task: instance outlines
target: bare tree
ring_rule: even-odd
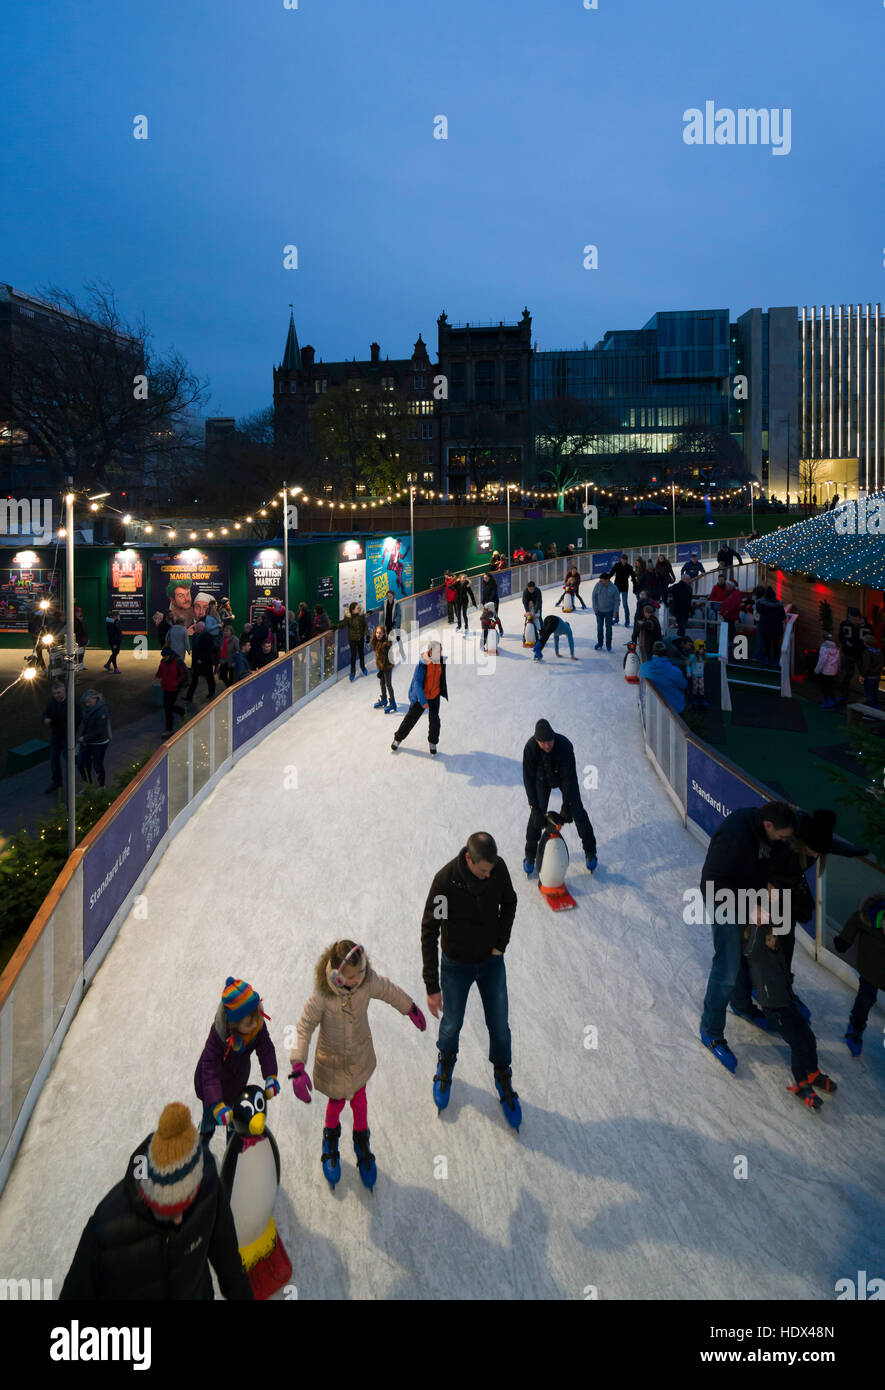
[[[45,459],[52,481],[59,484],[71,472],[80,483],[106,486],[141,480],[146,457],[163,438],[171,448],[177,439],[186,437],[187,415],[204,399],[208,383],[199,381],[177,350],[160,357],[152,348],[150,331],[142,318],[133,324],[124,321],[112,289],[101,281],[86,284],[84,303],[71,293],[52,285],[40,294],[49,311],[15,328],[0,368],[3,390],[2,411],[13,427],[26,433],[30,446]]]
[[[601,403],[563,395],[537,402],[533,407],[534,448],[539,474],[550,479],[558,493],[558,509],[564,510],[564,491],[585,476],[588,465],[586,455],[591,454],[594,443],[609,430],[608,413]]]

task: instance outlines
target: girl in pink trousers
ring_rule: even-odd
[[[422,1033],[427,1027],[423,1013],[402,989],[371,969],[364,947],[345,939],[328,946],[315,965],[315,989],[305,1006],[297,1026],[297,1042],[290,1055],[292,1067],[290,1077],[296,1098],[310,1104],[312,1083],[305,1067],[314,1030],[319,1026],[313,1081],[319,1091],[328,1097],[322,1148],[322,1169],[333,1190],[340,1177],[340,1115],[348,1099],[353,1113],[353,1141],[361,1180],[370,1190],[378,1177],[374,1157],[369,1148],[366,1085],[377,1064],[367,1017],[370,1000],[380,999],[408,1017]]]

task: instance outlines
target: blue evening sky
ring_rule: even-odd
[[[390,356],[408,356],[420,330],[435,356],[437,318],[516,321],[527,303],[541,349],[593,345],[608,328],[638,327],[657,309],[874,301],[882,299],[885,222],[882,98],[885,7],[875,0],[598,0],[598,10],[584,10],[583,0],[300,0],[292,11],[280,0],[58,0],[6,8],[0,110],[0,278],[31,294],[52,281],[76,291],[91,277],[108,280],[127,314],[145,313],[160,347],[174,344],[213,386],[205,412],[240,415],[268,404],[293,301],[299,338],[328,360],[367,355],[373,337]],[[767,147],[689,146],[683,142],[683,111],[710,100],[720,107],[791,108],[792,150],[780,157]],[[599,269],[583,269],[583,247],[598,245]],[[136,115],[149,117],[149,140],[132,139]],[[284,245],[298,247],[299,269],[283,270]],[[437,115],[448,117],[448,140],[432,138]]]

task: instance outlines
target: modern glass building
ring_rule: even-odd
[[[741,430],[740,411],[730,412],[731,393],[728,385],[736,346],[731,342],[729,310],[657,312],[640,330],[609,331],[593,349],[533,352],[532,402],[564,395],[595,402],[605,411],[604,433],[594,442],[593,453],[608,454],[639,450],[655,454],[668,452],[682,432],[691,427],[713,431]]]
[[[858,483],[861,488],[878,491],[885,485],[885,315],[880,304],[802,306],[799,326],[801,385],[799,407],[802,457],[809,460],[856,459],[858,463]]]

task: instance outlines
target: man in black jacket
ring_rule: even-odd
[[[192,655],[191,678],[186,697],[187,703],[192,704],[198,681],[202,676],[206,679],[208,690],[208,700],[213,699],[215,694],[214,657],[214,644],[202,621],[196,623],[192,644]],[[257,629],[253,627],[252,638],[252,651],[256,650],[255,633]]]
[[[228,1300],[250,1300],[254,1296],[238,1250],[237,1237],[228,1199],[219,1179],[214,1157],[201,1142],[186,1105],[175,1103],[165,1106],[156,1132],[148,1136],[131,1156],[125,1177],[108,1192],[86,1224],[60,1294],[60,1300],[208,1300],[214,1298],[209,1262],[215,1270],[223,1296]]]
[[[434,1083],[434,1098],[440,1110],[447,1104],[468,995],[474,982],[478,986],[489,1034],[489,1055],[502,1103],[516,1102],[511,1082],[511,1045],[504,953],[509,943],[517,901],[506,864],[499,858],[494,838],[483,831],[472,834],[458,856],[443,867],[433,879],[421,922],[423,973],[430,1013],[441,1020],[438,1041],[438,1068]],[[441,967],[438,961],[438,941],[441,932]]]
[[[840,673],[840,691],[836,704],[844,704],[849,694],[855,667],[859,670],[865,647],[865,636],[872,635],[872,630],[862,617],[860,610],[854,606],[847,610],[846,618],[839,626],[837,635],[842,651],[842,669]]]
[[[594,831],[581,799],[573,746],[565,736],[555,733],[547,720],[539,719],[533,737],[525,744],[523,755],[523,778],[530,809],[530,815],[526,832],[524,870],[529,877],[533,874],[540,835],[545,828],[548,800],[553,787],[562,790],[562,808],[556,817],[562,823],[574,821],[583,845],[587,867],[592,873],[597,867],[597,850]]]
[[[483,606],[490,601],[494,607],[495,614],[497,617],[499,605],[499,593],[497,581],[492,573],[486,573],[481,578],[481,603]]]
[[[683,573],[677,582],[668,588],[668,595],[667,599],[669,610],[676,622],[679,637],[684,637],[686,626],[691,615],[693,596],[690,581]]]
[[[67,751],[67,714],[68,708],[64,681],[56,680],[52,682],[50,699],[43,713],[43,724],[50,728],[50,747],[51,783],[45,790],[47,794],[54,794],[62,785],[62,761]]]
[[[787,843],[795,830],[796,818],[791,806],[775,800],[758,808],[744,807],[730,813],[711,837],[701,875],[700,890],[706,901],[716,904],[712,925],[714,953],[700,1024],[701,1040],[728,1069],[733,1071],[738,1063],[724,1036],[726,1009],[730,1002],[733,1012],[763,1027],[766,1021],[760,1009],[752,1004],[750,978],[742,952],[744,922],[739,921],[740,890],[766,890],[785,859]],[[716,894],[728,889],[732,897],[716,903]]]

